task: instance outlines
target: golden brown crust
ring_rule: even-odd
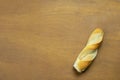
[[[99,28],[97,28],[92,32],[95,33],[99,33],[103,32],[103,30]]]
[[[90,45],[86,46],[87,49],[95,50],[96,49],[99,47],[99,44],[93,44],[92,46]]]
[[[92,61],[79,61],[78,66],[79,69],[83,71],[87,68]]]

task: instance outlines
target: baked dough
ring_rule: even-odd
[[[95,58],[97,54],[98,48],[99,47],[101,42],[102,42],[104,33],[102,29],[98,28],[96,28],[92,33],[89,38],[87,43],[85,47],[80,53],[77,58],[73,66],[78,72],[83,72],[91,63]]]

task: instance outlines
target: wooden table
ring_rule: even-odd
[[[0,80],[120,80],[120,24],[120,0],[0,0]],[[101,46],[97,57],[93,63],[86,72],[82,74],[78,74],[73,68],[73,64],[75,60],[79,53],[84,47],[90,34],[97,26],[103,29],[105,33],[104,40]]]

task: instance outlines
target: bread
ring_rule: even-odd
[[[77,58],[73,66],[78,72],[83,72],[91,63],[95,58],[97,54],[98,48],[99,47],[101,42],[102,42],[104,33],[102,29],[98,28],[96,28],[92,33],[89,38],[87,43],[85,47],[80,53]]]

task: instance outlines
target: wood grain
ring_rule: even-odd
[[[0,80],[120,80],[120,57],[119,53],[120,41],[120,0],[0,0]],[[82,74],[77,74],[73,68],[73,64],[80,51],[83,49],[92,30],[96,28],[96,27],[100,27],[104,30],[105,34],[104,40],[102,44],[97,57],[94,62],[86,72]]]

